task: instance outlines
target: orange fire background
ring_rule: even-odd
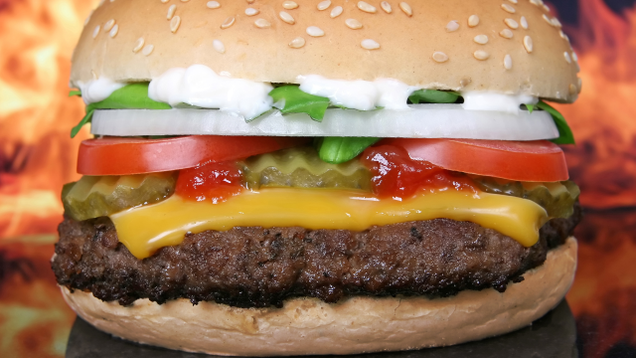
[[[48,261],[52,254],[56,228],[63,210],[58,197],[62,184],[78,179],[74,169],[79,141],[89,136],[86,128],[74,141],[69,138],[69,130],[84,115],[81,99],[67,97],[71,54],[86,17],[96,4],[96,0],[0,0],[0,357],[62,357],[74,315],[59,296]],[[577,51],[584,88],[576,105],[556,105],[569,121],[578,143],[565,149],[572,177],[582,188],[581,200],[588,214],[576,232],[580,245],[580,262],[576,280],[567,298],[577,320],[580,355],[586,357],[635,357],[636,350],[636,99],[636,6],[631,6],[616,14],[601,0],[581,0],[577,3],[578,23],[563,26]],[[566,18],[568,7],[560,6],[562,18]]]

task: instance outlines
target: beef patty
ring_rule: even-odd
[[[541,228],[539,241],[528,249],[507,236],[473,223],[441,219],[418,221],[373,227],[361,232],[342,230],[310,230],[299,227],[239,227],[224,231],[207,231],[196,234],[188,234],[180,245],[162,248],[149,258],[137,260],[119,240],[113,223],[106,217],[79,222],[66,218],[59,226],[60,241],[56,245],[52,266],[59,284],[69,288],[92,292],[97,298],[127,305],[139,298],[147,298],[158,303],[178,298],[189,298],[194,305],[200,301],[212,301],[240,307],[281,306],[286,298],[304,296],[316,297],[327,302],[333,302],[350,295],[392,296],[397,295],[439,297],[453,295],[464,289],[482,290],[489,287],[504,292],[508,283],[521,281],[524,272],[543,263],[549,249],[563,243],[581,219],[581,209],[577,202],[574,213],[569,219],[552,219]]]

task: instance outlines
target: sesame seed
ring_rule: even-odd
[[[555,17],[553,17],[551,21],[551,24],[556,27],[561,29],[562,25],[559,20]]]
[[[226,50],[224,44],[219,40],[215,39],[212,44],[214,49],[219,53],[223,54]]]
[[[254,23],[255,26],[262,29],[265,28],[269,28],[271,27],[271,23],[267,20],[262,18],[258,18]]]
[[[245,10],[245,14],[248,16],[254,16],[258,14],[259,12],[260,11],[254,8],[249,7]]]
[[[569,42],[569,38],[561,29],[559,33],[562,38]]]
[[[439,51],[435,51],[432,56],[433,60],[439,63],[441,63],[445,62],[450,58],[443,52]]]
[[[550,8],[544,3],[542,5],[543,8],[546,12],[550,12]]]
[[[516,0],[507,0],[510,2],[514,4],[517,4],[519,2]]]
[[[298,38],[294,38],[289,44],[288,43],[289,47],[296,49],[301,48],[305,45],[305,39],[301,37],[296,37]]]
[[[464,77],[459,81],[460,85],[462,88],[468,86],[472,81],[473,80],[469,77]]]
[[[459,23],[455,20],[451,20],[446,26],[446,31],[449,32],[453,32],[459,29]]]
[[[366,39],[361,42],[361,47],[368,50],[373,50],[378,49],[380,48],[380,44],[375,41],[371,39]]]
[[[504,67],[506,70],[510,70],[512,67],[512,59],[510,55],[508,54],[506,54],[503,61]]]
[[[171,20],[173,17],[175,13],[176,9],[176,4],[175,6],[174,4],[170,6],[167,13],[167,20]]]
[[[161,0],[162,3],[166,3],[170,1],[171,0]]]
[[[283,8],[290,10],[298,8],[298,4],[296,2],[292,1],[284,1],[282,4]]]
[[[520,23],[522,28],[527,29],[528,29],[528,24],[527,20],[523,15],[520,19]]]
[[[515,8],[508,4],[502,4],[501,7],[503,10],[509,13],[514,13],[516,12]]]
[[[551,20],[546,14],[542,14],[542,17],[548,24],[553,25]]]
[[[216,9],[220,7],[221,6],[219,2],[215,1],[208,1],[206,4],[207,8],[214,9]]]
[[[530,3],[534,4],[536,6],[542,6],[543,4],[542,0],[530,0]]]
[[[141,51],[144,56],[148,56],[152,53],[154,49],[154,45],[148,44],[143,47],[142,51]]]
[[[574,84],[570,84],[569,87],[569,91],[570,95],[574,95],[577,94],[577,90],[578,90],[576,86]]]
[[[359,21],[355,19],[346,19],[345,22],[346,26],[352,29],[359,29],[363,27],[362,23]]]
[[[306,29],[306,33],[311,36],[314,37],[320,37],[325,35],[324,31],[318,27],[316,26],[311,26]]]
[[[572,52],[571,56],[574,61],[577,62],[578,62],[578,57],[576,53],[574,52]]]
[[[357,6],[361,11],[369,13],[376,13],[377,9],[372,5],[368,3],[363,1],[359,1],[357,4]]]
[[[528,53],[531,53],[533,50],[533,43],[531,38],[529,37],[531,36],[525,36],[523,40],[523,43],[525,48]]]
[[[180,25],[181,21],[180,16],[174,16],[170,22],[170,29],[172,33],[176,33]]]
[[[473,41],[477,43],[483,45],[488,43],[488,36],[486,35],[481,34],[474,37]]]
[[[97,25],[94,30],[92,36],[94,40],[97,36],[100,30],[100,25]]]
[[[279,13],[279,17],[285,22],[292,25],[295,24],[295,21],[293,17],[288,13],[284,11],[282,11]]]
[[[386,1],[382,1],[380,5],[381,8],[387,13],[392,13],[392,8],[390,4]]]
[[[335,18],[341,15],[343,11],[343,10],[342,6],[337,6],[333,8],[330,14],[331,19],[332,18]]]
[[[326,1],[322,1],[317,5],[317,9],[321,11],[325,10],[330,7],[331,3],[331,1],[329,0],[324,0]]]
[[[113,38],[117,35],[118,31],[118,24],[116,24],[116,26],[115,24],[111,30],[110,29],[109,35],[112,39]]]
[[[566,61],[566,62],[571,63],[572,61],[570,56],[568,52],[564,52],[564,57]]]
[[[135,53],[137,53],[143,48],[145,41],[143,37],[140,37],[136,42],[134,47],[132,51]]]
[[[400,2],[399,6],[404,13],[410,17],[414,14],[413,13],[412,9],[408,3],[404,2]]]
[[[84,22],[84,26],[86,26],[89,22],[92,16],[93,12],[92,10],[91,12],[87,18],[86,18]]]
[[[476,27],[479,23],[480,20],[478,16],[476,15],[471,15],[468,19],[468,26],[471,27]]]
[[[220,27],[223,29],[229,28],[230,27],[234,24],[235,20],[235,18],[233,17],[228,17],[221,25]]]
[[[504,21],[506,25],[512,29],[517,29],[519,25],[518,24],[515,20],[510,18],[506,18]]]
[[[502,37],[507,39],[511,39],[513,36],[513,32],[509,29],[504,29],[498,34]]]
[[[473,54],[475,58],[481,61],[486,60],[490,57],[490,54],[487,52],[482,50],[478,50],[473,53]]]
[[[181,0],[181,2],[187,2],[190,0]],[[112,1],[114,0],[110,0]]]
[[[104,32],[107,32],[111,30],[115,24],[115,20],[114,19],[110,19],[112,20],[109,20],[105,23],[103,28]]]
[[[579,93],[580,93],[580,92],[582,88],[582,80],[581,78],[577,78],[577,81],[578,85],[577,85]]]

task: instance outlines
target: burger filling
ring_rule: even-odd
[[[142,297],[160,303],[183,297],[193,302],[212,301],[242,307],[281,306],[286,298],[311,296],[331,303],[352,295],[445,297],[466,289],[482,290],[490,287],[503,292],[509,283],[522,281],[524,272],[543,263],[548,250],[564,242],[579,221],[578,188],[569,178],[562,150],[548,141],[485,140],[479,135],[472,139],[455,139],[312,136],[308,132],[299,137],[193,135],[175,136],[169,131],[158,138],[146,135],[136,137],[102,136],[81,143],[78,165],[82,178],[63,187],[62,199],[66,213],[52,265],[60,286],[92,292],[98,298],[127,305]],[[124,85],[100,80],[100,87],[82,86],[82,95],[90,101],[85,119],[73,130],[73,135],[100,110],[117,116],[117,109],[132,109],[151,115],[179,106],[199,115],[200,108],[232,108],[250,121],[269,110],[284,115],[302,114],[320,122],[328,109],[350,115],[353,109],[368,111],[403,110],[418,115],[410,104],[429,103],[473,104],[478,96],[453,92],[412,88],[390,80],[337,82],[310,76],[299,85],[257,85],[225,78],[198,67],[171,71],[149,85],[141,83]],[[571,133],[561,115],[544,102],[514,98],[512,120],[519,111],[530,112],[536,107],[550,114],[560,143],[572,142]],[[183,87],[184,78],[213,76],[220,87]],[[258,106],[244,106],[245,99],[219,93],[224,90],[250,97]],[[175,129],[189,121],[176,111]],[[380,114],[378,128],[396,118]],[[347,95],[332,93],[331,88],[347,89]],[[455,134],[452,123],[445,128]],[[359,99],[376,98],[369,103]]]

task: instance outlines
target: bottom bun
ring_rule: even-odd
[[[131,306],[122,306],[116,302],[103,302],[90,293],[79,291],[71,292],[63,286],[62,291],[69,305],[85,320],[101,330],[129,340],[173,349],[219,355],[242,355],[247,356],[329,354],[350,354],[367,352],[404,350],[451,345],[506,333],[530,324],[557,305],[571,286],[576,268],[577,244],[575,238],[569,238],[564,245],[550,251],[544,264],[525,273],[523,282],[509,285],[504,294],[490,288],[480,291],[462,291],[456,296],[445,298],[402,297],[390,298],[352,297],[331,305],[314,298],[299,298],[287,300],[282,308],[239,308],[217,303],[202,302],[194,306],[186,299],[176,300],[160,305],[145,299],[136,300]]]

